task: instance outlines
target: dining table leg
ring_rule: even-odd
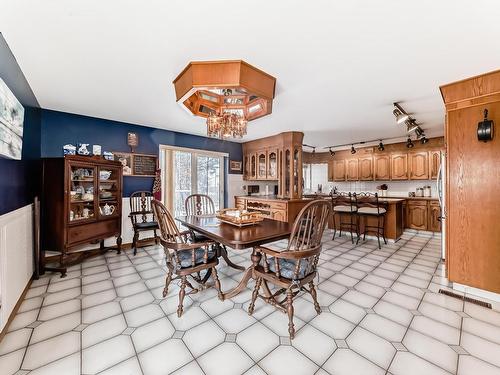
[[[243,271],[245,268],[234,263],[229,259],[227,249],[224,245],[219,244],[218,247],[219,253],[222,257],[228,266],[235,269]]]
[[[245,271],[242,278],[236,287],[224,293],[223,294],[223,300],[229,299],[237,295],[247,288],[247,286],[250,279],[255,279],[254,272],[254,268],[259,265],[262,255],[254,249],[251,255],[251,259],[252,263]],[[268,296],[270,295],[270,290],[265,281],[262,285],[265,295]]]

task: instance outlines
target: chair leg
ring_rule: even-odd
[[[317,293],[313,281],[310,281],[309,283],[310,293],[313,299],[314,306],[316,311],[318,315],[321,313],[321,309],[319,304],[317,300]]]
[[[383,217],[382,233],[383,239],[385,244],[387,245],[387,241],[385,235],[385,214]]]
[[[289,288],[286,293],[287,308],[287,312],[289,320],[288,329],[290,339],[293,339],[295,335],[295,330],[293,320],[294,313],[293,302],[293,293],[291,288]]]
[[[166,278],[165,282],[165,286],[162,294],[164,298],[167,296],[168,292],[168,288],[170,283],[172,279],[173,266],[168,264],[167,265],[168,269]]]
[[[254,310],[256,299],[257,299],[259,290],[262,282],[262,278],[258,277],[260,278],[257,278],[255,286],[252,294],[252,298],[250,304],[249,303],[248,314],[251,315],[252,315]]]
[[[218,277],[217,271],[215,267],[212,267],[212,276],[214,280],[214,285],[218,293],[218,296],[219,300],[223,301],[223,295],[221,289],[221,285],[220,281]]]
[[[356,231],[357,237],[356,244],[357,246],[360,240],[360,219],[359,215],[356,214]]]
[[[351,240],[352,244],[354,244],[353,229],[354,224],[353,223],[353,215],[351,212],[350,217],[350,226]]]
[[[159,242],[156,229],[154,231],[154,236],[155,244],[158,245],[159,243]]]
[[[139,236],[139,232],[135,231],[134,234],[133,241],[132,245],[134,250],[133,253],[134,257],[137,253],[137,243]]]
[[[332,215],[333,221],[334,232],[332,240],[335,240],[336,232],[336,222],[335,217],[336,215],[334,214]]]
[[[181,280],[181,284],[179,294],[179,302],[177,312],[177,316],[180,318],[183,312],[183,302],[185,295],[185,290],[187,282],[186,278],[188,278],[186,276],[182,276]]]

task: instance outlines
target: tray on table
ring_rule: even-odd
[[[246,210],[240,210],[232,208],[228,209],[224,209],[219,211],[216,216],[220,221],[236,226],[241,227],[245,226],[254,225],[264,220],[262,216],[259,212],[250,212]]]

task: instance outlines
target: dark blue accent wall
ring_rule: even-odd
[[[137,153],[158,154],[160,145],[167,145],[228,153],[230,160],[242,161],[242,149],[241,144],[233,142],[148,127],[79,115],[41,109],[41,157],[59,157],[63,155],[62,147],[66,144],[89,143],[90,147],[94,144],[101,145],[103,151],[114,151],[129,152],[130,150],[127,144],[127,132],[136,132],[139,137],[139,146],[136,150]],[[154,178],[142,177],[130,177],[124,177],[124,196],[129,196],[133,191],[142,190],[151,190]],[[229,163],[225,162],[226,172]]]
[[[0,158],[0,215],[4,214],[30,204],[39,190],[40,184],[40,153],[41,149],[40,128],[40,110],[36,99],[31,89],[4,38],[0,32],[0,77],[6,84],[25,108],[25,114],[23,134],[22,160],[15,160]]]

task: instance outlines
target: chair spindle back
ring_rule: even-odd
[[[202,194],[193,194],[188,196],[185,201],[185,205],[186,215],[191,216],[211,215],[215,214],[215,207],[212,199],[208,195]]]

